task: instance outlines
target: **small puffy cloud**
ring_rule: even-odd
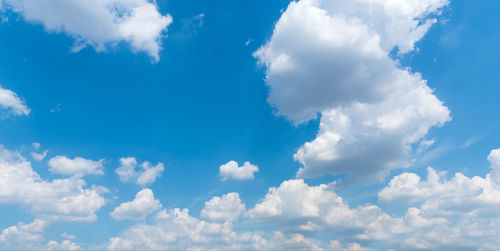
[[[442,8],[448,4],[447,0],[404,1],[324,0],[302,0],[291,2],[275,26],[271,39],[253,54],[266,69],[266,83],[270,89],[268,102],[275,107],[278,115],[283,115],[297,125],[321,115],[319,131],[315,139],[302,145],[293,157],[304,166],[297,173],[297,177],[319,177],[327,174],[336,175],[347,175],[346,183],[381,182],[392,169],[411,165],[411,155],[416,151],[413,147],[422,141],[431,127],[440,126],[450,120],[449,111],[435,95],[420,74],[401,68],[397,60],[392,59],[389,55],[395,49],[400,55],[414,50],[414,44],[423,37],[440,13]]]
[[[306,238],[301,234],[293,234],[289,239],[283,233],[279,231],[275,231],[273,234],[273,240],[275,243],[275,248],[279,248],[279,250],[294,250],[298,251],[301,250],[318,251],[322,251],[325,249],[320,248],[316,241],[312,239]]]
[[[161,177],[161,175],[164,170],[164,165],[160,162],[154,166],[148,162],[143,162],[140,166],[141,171],[138,171],[139,167],[137,160],[133,157],[127,157],[125,158],[120,158],[120,166],[115,171],[119,176],[121,181],[124,182],[132,181],[139,185],[144,186],[150,185],[155,182],[158,177]]]
[[[204,207],[201,212],[201,217],[209,221],[224,222],[228,221],[231,222],[236,221],[241,215],[245,213],[246,209],[240,198],[238,193],[229,193],[219,197],[216,196],[206,202]]]
[[[15,115],[29,115],[30,111],[30,110],[25,104],[17,95],[16,93],[10,90],[6,89],[5,89],[0,86],[0,106]]]
[[[133,201],[127,202],[121,204],[111,212],[110,216],[116,220],[123,220],[127,219],[136,220],[144,220],[146,216],[154,212],[162,207],[160,202],[154,198],[153,193],[151,189],[144,189],[137,193]]]
[[[32,158],[38,161],[42,161],[47,155],[49,151],[47,150],[46,150],[41,153],[32,152],[31,154]]]
[[[254,173],[259,171],[258,167],[255,165],[253,165],[249,162],[245,162],[243,166],[239,167],[237,162],[235,161],[229,161],[229,162],[219,167],[220,172],[219,174],[222,178],[222,180],[234,179],[239,180],[250,180],[254,179]]]
[[[86,159],[80,157],[76,157],[73,159],[68,158],[65,156],[57,156],[52,158],[47,162],[50,167],[49,171],[56,174],[68,175],[69,176],[73,175],[80,176],[91,174],[96,174],[100,175],[104,174],[103,169],[103,164],[104,160],[95,161]]]
[[[333,251],[369,251],[370,249],[363,247],[360,244],[356,243],[352,243],[347,247],[343,247],[341,243],[339,241],[335,240],[334,240],[330,242],[330,250]]]
[[[75,237],[77,236],[69,234],[65,232],[61,234],[61,237],[67,239],[73,240],[77,238]]]
[[[156,2],[147,0],[112,0],[104,1],[98,0],[84,1],[72,0],[66,1],[52,0],[41,2],[37,0],[3,0],[2,2],[11,10],[17,12],[27,21],[38,23],[42,24],[47,31],[54,32],[64,32],[76,40],[73,51],[78,51],[87,46],[92,46],[98,51],[103,51],[109,46],[113,46],[120,42],[128,42],[134,51],[145,52],[155,60],[159,60],[159,53],[161,49],[161,40],[168,27],[172,22],[172,16],[164,15],[159,12]]]
[[[32,168],[30,163],[18,153],[15,153],[0,147],[0,204],[18,204],[26,208],[29,212],[38,217],[53,220],[76,221],[95,221],[97,217],[95,213],[104,205],[106,201],[100,194],[101,189],[85,188],[86,182],[77,176],[65,179],[55,179],[51,181],[42,179]]]
[[[63,241],[59,243],[57,241],[53,241],[53,240],[48,242],[46,247],[48,251],[66,251],[79,250],[82,248],[70,240],[63,240]]]

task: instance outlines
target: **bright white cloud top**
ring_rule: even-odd
[[[246,212],[246,207],[242,202],[240,198],[238,193],[232,193],[226,194],[220,197],[213,197],[210,201],[205,202],[205,206],[202,210],[200,214],[202,218],[217,222],[221,222],[230,221],[228,222],[236,221],[240,216]]]
[[[348,182],[381,182],[391,169],[408,166],[413,144],[420,142],[432,126],[440,126],[450,119],[449,111],[433,93],[419,73],[413,73],[406,69],[399,69],[398,62],[390,58],[389,53],[396,48],[400,54],[413,51],[415,42],[421,39],[435,19],[427,17],[432,14],[436,15],[448,2],[440,0],[414,1],[334,1],[302,0],[290,4],[276,25],[271,39],[254,54],[260,63],[266,67],[266,82],[270,89],[269,103],[276,107],[278,114],[286,116],[295,123],[301,123],[315,118],[317,113],[321,114],[320,128],[315,140],[305,143],[293,157],[304,166],[296,174],[301,177],[316,177],[328,174],[338,175],[348,174]]]
[[[99,0],[86,1],[72,0],[67,1],[55,0],[44,1],[32,0],[2,0],[1,2],[14,11],[22,15],[25,20],[42,24],[46,30],[53,32],[64,32],[75,38],[76,42],[72,50],[77,51],[86,46],[93,46],[97,51],[101,51],[120,42],[128,42],[134,51],[145,52],[155,60],[159,60],[159,53],[161,49],[161,40],[172,21],[171,15],[161,15],[155,3],[147,0],[107,0],[103,1]]]
[[[239,180],[253,180],[254,178],[254,173],[258,172],[259,170],[257,166],[253,165],[249,162],[248,161],[244,163],[241,167],[238,166],[238,162],[234,161],[229,161],[229,162],[219,167],[219,176],[221,176],[223,181],[224,180],[232,179]]]
[[[144,186],[150,185],[155,182],[158,177],[161,177],[161,175],[164,170],[164,166],[161,162],[154,166],[148,162],[143,162],[140,166],[140,171],[136,170],[139,169],[137,160],[133,157],[127,157],[125,158],[120,158],[120,166],[115,171],[119,176],[121,181],[125,182],[132,181],[139,185]]]
[[[73,175],[77,176],[81,176],[91,174],[95,174],[100,175],[104,174],[103,169],[104,168],[103,164],[104,160],[95,161],[86,159],[79,157],[75,157],[73,160],[65,156],[57,156],[52,158],[47,162],[50,167],[49,171],[53,173],[71,176]]]
[[[21,100],[16,93],[10,90],[3,88],[0,85],[0,107],[7,110],[11,112],[15,115],[29,115],[30,113],[30,109],[26,106],[24,101]]]
[[[144,220],[146,216],[156,211],[162,207],[160,202],[154,198],[154,195],[151,189],[146,188],[137,193],[133,201],[127,202],[121,204],[111,212],[110,216],[116,220],[123,220],[127,219],[134,220]]]
[[[19,154],[7,150],[2,147],[0,151],[0,204],[18,204],[25,208],[31,213],[36,216],[52,220],[73,221],[95,221],[97,218],[96,212],[105,204],[106,200],[101,196],[101,192],[105,190],[97,187],[85,188],[86,182],[76,176],[64,179],[57,179],[50,181],[43,180],[32,168],[30,163]]]
[[[19,247],[23,247],[27,248],[34,249],[38,246],[40,242],[43,242],[43,233],[46,229],[48,225],[48,222],[40,219],[34,219],[32,223],[28,224],[19,223],[15,226],[11,226],[1,231],[0,236],[0,244],[3,244],[4,247],[8,249],[19,249]]]

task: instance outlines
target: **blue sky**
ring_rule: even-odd
[[[0,145],[0,189],[0,248],[7,250],[413,250],[493,250],[498,245],[500,193],[500,143],[497,93],[500,76],[497,66],[500,20],[496,17],[497,1],[357,1],[336,0],[264,1],[150,1],[146,0],[66,2],[51,0],[42,5],[32,0],[0,0]]]

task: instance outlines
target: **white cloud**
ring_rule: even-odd
[[[64,240],[60,243],[57,242],[52,240],[47,243],[47,250],[52,251],[52,250],[57,251],[66,251],[79,250],[82,248],[70,240]]]
[[[260,64],[266,65],[266,83],[270,89],[268,102],[276,108],[279,115],[284,115],[295,123],[303,123],[321,114],[320,128],[316,139],[303,145],[293,157],[304,166],[296,174],[300,177],[317,177],[327,174],[338,175],[347,174],[348,182],[380,182],[392,168],[407,166],[415,143],[423,139],[431,127],[440,125],[449,120],[449,111],[433,93],[419,73],[412,73],[407,69],[400,69],[398,62],[390,58],[389,54],[396,46],[401,54],[414,50],[414,43],[421,39],[435,20],[427,16],[438,14],[441,8],[447,4],[447,0],[405,1],[362,1],[301,0],[291,2],[276,25],[270,41],[254,53]]]
[[[68,240],[64,240],[59,243],[55,241],[50,241],[45,245],[43,244],[44,240],[43,234],[50,222],[36,218],[32,223],[28,224],[19,223],[15,226],[12,226],[5,229],[0,233],[0,247],[3,250],[38,250],[61,251],[80,250],[81,248],[74,243]]]
[[[372,247],[379,247],[396,250],[494,250],[499,244],[500,220],[498,220],[498,193],[491,191],[490,185],[481,185],[482,190],[472,189],[472,193],[468,192],[471,183],[481,180],[477,176],[468,181],[458,181],[442,182],[429,189],[422,184],[423,195],[415,196],[416,192],[407,192],[406,185],[392,189],[401,193],[400,199],[406,195],[414,201],[424,201],[420,208],[411,207],[401,216],[390,216],[377,206],[368,204],[352,208],[326,184],[311,186],[299,179],[285,181],[278,187],[270,188],[266,196],[245,214],[244,219],[237,221],[223,221],[231,217],[229,211],[243,211],[237,194],[211,198],[206,204],[201,214],[202,220],[189,215],[188,209],[164,210],[157,214],[154,224],[139,224],[132,227],[119,236],[111,238],[108,246],[108,250],[135,250],[139,248],[147,250],[320,250],[365,251]],[[217,212],[218,217],[207,217],[209,210]],[[321,236],[336,237],[328,243]],[[441,189],[449,185],[453,189]],[[493,152],[492,156],[496,156],[498,152]]]
[[[334,193],[327,190],[327,186],[323,185],[311,187],[304,183],[304,181],[298,179],[285,181],[277,188],[270,188],[264,199],[253,208],[248,211],[249,217],[263,220],[270,218],[279,217],[287,220],[293,218],[310,218],[325,216],[330,208],[340,208],[348,210],[342,199]]]
[[[500,183],[493,178],[500,167],[498,160],[500,149],[492,150],[488,158],[491,164],[491,172],[484,177],[475,176],[471,178],[459,173],[457,173],[447,180],[445,172],[436,172],[433,168],[428,168],[427,180],[423,180],[415,173],[406,173],[393,177],[388,186],[379,192],[379,198],[381,202],[416,203],[421,204],[420,209],[412,209],[420,215],[415,222],[422,226],[433,223],[432,218],[441,218],[442,223],[426,229],[426,231],[415,231],[412,236],[408,237],[405,242],[406,245],[421,249],[446,250],[468,249],[473,250],[496,250],[500,242],[497,237],[500,233],[500,213],[498,209],[500,205]]]
[[[341,243],[335,240],[330,242],[330,249],[333,251],[369,251],[369,249],[361,246],[360,244],[356,243],[351,243],[348,247],[344,248],[341,244]]]
[[[73,51],[77,51],[89,45],[100,51],[119,42],[128,42],[134,51],[145,52],[155,60],[159,60],[159,52],[161,48],[161,40],[172,21],[171,15],[163,15],[159,12],[155,2],[144,0],[108,0],[104,1],[98,0],[83,1],[73,0],[62,1],[58,0],[50,0],[42,2],[35,0],[3,0],[2,2],[21,15],[28,21],[42,24],[46,30],[53,32],[63,32],[76,39]]]
[[[349,107],[333,109],[322,113],[319,132],[314,140],[303,145],[293,157],[304,165],[297,174],[302,177],[317,177],[328,173],[336,175],[348,174],[351,182],[381,182],[391,169],[408,166],[412,151],[412,145],[422,140],[432,126],[439,126],[449,120],[449,112],[432,93],[425,83],[416,81],[415,88],[411,88],[394,93],[382,102],[375,105],[356,104]],[[410,81],[416,77],[403,72],[404,77]]]
[[[121,204],[111,212],[110,216],[116,220],[123,220],[127,219],[136,220],[144,220],[146,216],[154,212],[162,207],[160,202],[154,198],[153,193],[151,189],[144,189],[137,193],[133,201],[127,202]]]
[[[152,164],[148,162],[143,162],[141,165],[141,171],[136,171],[138,164],[137,160],[133,157],[128,157],[124,158],[120,158],[120,166],[115,171],[119,176],[121,181],[125,182],[133,180],[137,184],[142,186],[146,186],[150,185],[155,182],[158,177],[161,177],[162,172],[164,171],[164,167],[163,163],[159,162],[156,166],[152,166]]]
[[[25,104],[17,95],[16,93],[10,90],[6,89],[5,89],[0,86],[0,105],[3,109],[7,109],[8,110],[15,115],[29,115],[30,111],[30,110]]]
[[[287,238],[281,231],[277,231],[273,233],[273,240],[275,243],[275,248],[279,248],[279,250],[295,250],[300,251],[298,250],[318,251],[322,251],[325,249],[320,248],[316,242],[319,242],[308,238],[306,238],[301,234],[292,234],[290,238]]]
[[[111,238],[108,245],[108,250],[135,250],[139,249],[146,250],[262,250],[261,247],[267,243],[260,235],[251,233],[236,234],[231,228],[231,223],[227,222],[223,224],[203,221],[197,218],[190,216],[188,209],[178,209],[164,210],[159,213],[154,225],[140,224],[132,227],[124,232],[121,236]]]
[[[65,175],[72,175],[81,176],[91,174],[96,174],[100,175],[104,174],[103,169],[103,164],[104,160],[95,161],[86,159],[79,157],[75,157],[74,159],[70,159],[65,156],[57,156],[52,158],[47,162],[50,167],[49,171],[53,173]]]
[[[227,221],[232,222],[237,220],[241,215],[245,213],[246,209],[240,198],[238,193],[229,193],[219,197],[214,197],[205,203],[205,205],[201,212],[201,217],[210,221],[223,222]]]
[[[424,204],[421,208],[409,208],[403,217],[393,217],[382,211],[379,207],[372,205],[365,205],[355,208],[351,208],[337,195],[325,185],[309,186],[301,180],[290,180],[283,182],[279,188],[270,188],[268,193],[262,201],[249,211],[249,217],[270,227],[295,231],[305,232],[312,236],[327,233],[338,238],[346,243],[354,240],[372,245],[380,244],[384,247],[399,250],[413,250],[417,249],[436,250],[477,250],[481,248],[485,250],[493,250],[498,243],[496,237],[500,228],[498,217],[481,218],[476,215],[477,211],[473,208],[464,213],[462,208],[456,208],[443,214],[437,214]],[[365,250],[357,244],[343,248],[338,241],[333,241],[331,248],[335,247],[341,250]],[[461,190],[458,190],[458,195],[450,197],[448,202],[452,204],[469,197],[468,193],[460,197]],[[462,217],[453,218],[459,215]]]
[[[41,153],[32,152],[31,154],[32,158],[38,161],[42,161],[47,155],[49,151],[47,150],[46,150]]]
[[[61,234],[61,237],[67,239],[73,240],[77,238],[75,237],[77,236],[69,234],[65,232]]]
[[[258,167],[255,165],[253,165],[249,162],[245,162],[243,166],[239,167],[238,168],[238,163],[235,161],[229,161],[229,162],[219,167],[220,172],[219,174],[222,178],[222,180],[232,179],[243,180],[250,180],[254,179],[254,173],[259,171]]]
[[[500,217],[500,212],[497,210],[500,205],[500,180],[496,179],[496,175],[500,168],[500,149],[492,150],[488,158],[491,164],[491,172],[484,177],[475,176],[471,178],[466,176],[461,173],[457,173],[450,179],[446,179],[446,172],[437,173],[433,168],[428,168],[427,180],[423,181],[417,174],[411,173],[406,173],[393,177],[387,186],[379,192],[379,199],[383,202],[403,202],[407,203],[424,202],[421,207],[427,215],[434,215],[447,216],[455,214],[471,214],[477,216],[495,216]]]
[[[4,250],[34,250],[43,239],[43,233],[46,228],[49,224],[47,221],[39,219],[34,219],[33,223],[27,224],[20,223],[15,226],[8,227],[0,232],[0,246]]]
[[[99,195],[102,189],[91,189],[85,188],[86,184],[85,181],[75,176],[67,179],[56,179],[49,181],[42,179],[32,168],[30,162],[26,161],[20,154],[9,151],[1,147],[0,150],[0,204],[19,204],[28,209],[28,211],[38,217],[54,220],[77,221],[95,221],[97,217],[95,213],[105,204],[105,199]]]

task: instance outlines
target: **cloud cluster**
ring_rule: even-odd
[[[39,219],[34,219],[33,223],[27,224],[20,223],[14,226],[11,226],[5,229],[0,232],[0,247],[10,250],[24,250],[28,249],[35,250],[39,243],[43,241],[43,233],[49,223],[47,221]]]
[[[328,185],[322,184],[314,186],[308,185],[301,179],[286,180],[277,187],[270,187],[264,198],[248,211],[236,192],[214,197],[206,202],[200,214],[203,220],[190,215],[188,209],[164,210],[157,214],[155,224],[139,224],[128,229],[120,236],[111,238],[108,249],[113,250],[133,250],[139,247],[149,250],[219,250],[223,249],[242,250],[372,250],[367,247],[382,247],[397,250],[494,250],[500,243],[497,237],[500,233],[499,209],[500,205],[500,183],[495,175],[500,169],[500,149],[491,151],[488,159],[491,164],[491,172],[484,177],[474,177],[470,178],[458,173],[451,179],[445,179],[445,173],[429,168],[427,181],[422,181],[418,175],[411,173],[404,173],[393,178],[386,187],[379,192],[379,200],[384,203],[403,203],[410,206],[405,213],[400,216],[391,215],[383,211],[379,206],[368,204],[352,207]],[[332,240],[323,240],[326,233]]]
[[[48,242],[46,247],[48,251],[70,251],[79,250],[82,248],[70,240],[64,240],[59,243],[60,242],[54,241],[53,240]]]
[[[3,88],[0,85],[0,107],[9,111],[13,114],[16,115],[29,115],[30,111],[30,110],[25,104],[17,95],[16,93],[10,90]]]
[[[85,188],[86,182],[77,176],[49,181],[43,179],[32,169],[31,164],[19,154],[0,147],[0,204],[18,204],[23,206],[31,213],[38,217],[54,220],[77,221],[95,221],[97,217],[95,213],[105,204],[105,200],[101,195],[102,190],[106,190],[99,187]]]
[[[229,161],[229,162],[219,167],[219,176],[221,176],[223,181],[226,180],[230,179],[243,180],[250,180],[254,179],[254,173],[259,171],[258,167],[256,165],[252,165],[250,162],[246,162],[242,165],[244,166],[239,167],[237,162],[235,161]]]
[[[53,32],[63,32],[75,38],[76,42],[72,50],[77,51],[87,46],[93,46],[96,50],[101,51],[120,42],[128,42],[134,51],[145,52],[155,60],[159,60],[159,52],[161,48],[161,40],[167,28],[172,22],[171,15],[163,15],[159,12],[155,2],[147,0],[93,0],[89,1],[69,0],[50,0],[46,1],[30,0],[1,0],[0,2],[10,9],[20,14],[25,20],[42,24],[46,30]]]
[[[245,234],[238,234],[232,230],[232,225],[228,222],[223,223],[207,222],[191,216],[188,209],[178,209],[162,210],[156,217],[156,223],[152,225],[143,224],[139,224],[125,231],[121,236],[111,238],[108,246],[108,250],[136,250],[139,248],[145,250],[230,250],[249,249],[258,250],[266,241],[259,236],[251,233]]]
[[[436,20],[428,16],[439,14],[448,1],[444,0],[406,1],[362,1],[301,0],[290,4],[277,23],[270,41],[253,53],[260,63],[266,67],[266,83],[270,89],[268,102],[276,108],[278,113],[298,124],[316,118],[317,114],[321,114],[320,128],[316,139],[303,145],[293,157],[304,166],[296,173],[300,177],[316,177],[328,174],[338,175],[347,174],[350,182],[380,182],[391,169],[408,165],[412,144],[420,142],[432,126],[439,126],[450,119],[448,110],[436,96],[419,74],[401,68],[389,55],[395,49],[401,54],[412,51],[416,42],[421,39]]]
[[[126,219],[137,220],[144,220],[146,216],[154,212],[162,207],[160,202],[154,198],[153,193],[151,189],[144,189],[137,193],[133,201],[127,202],[121,204],[111,212],[110,216],[116,220],[122,220]]]
[[[121,181],[125,182],[132,181],[141,186],[146,186],[150,185],[155,182],[157,178],[161,176],[162,172],[164,171],[164,167],[163,163],[159,163],[155,166],[148,162],[143,162],[140,166],[142,170],[139,171],[135,170],[139,168],[137,160],[133,157],[127,157],[125,158],[120,158],[120,165],[115,171],[119,176]]]
[[[43,234],[44,232],[50,224],[48,220],[34,219],[32,223],[27,224],[19,223],[17,225],[8,227],[0,232],[0,247],[4,250],[32,250],[67,251],[80,250],[80,246],[69,240],[64,240],[59,243],[59,242],[51,240],[45,246]]]

